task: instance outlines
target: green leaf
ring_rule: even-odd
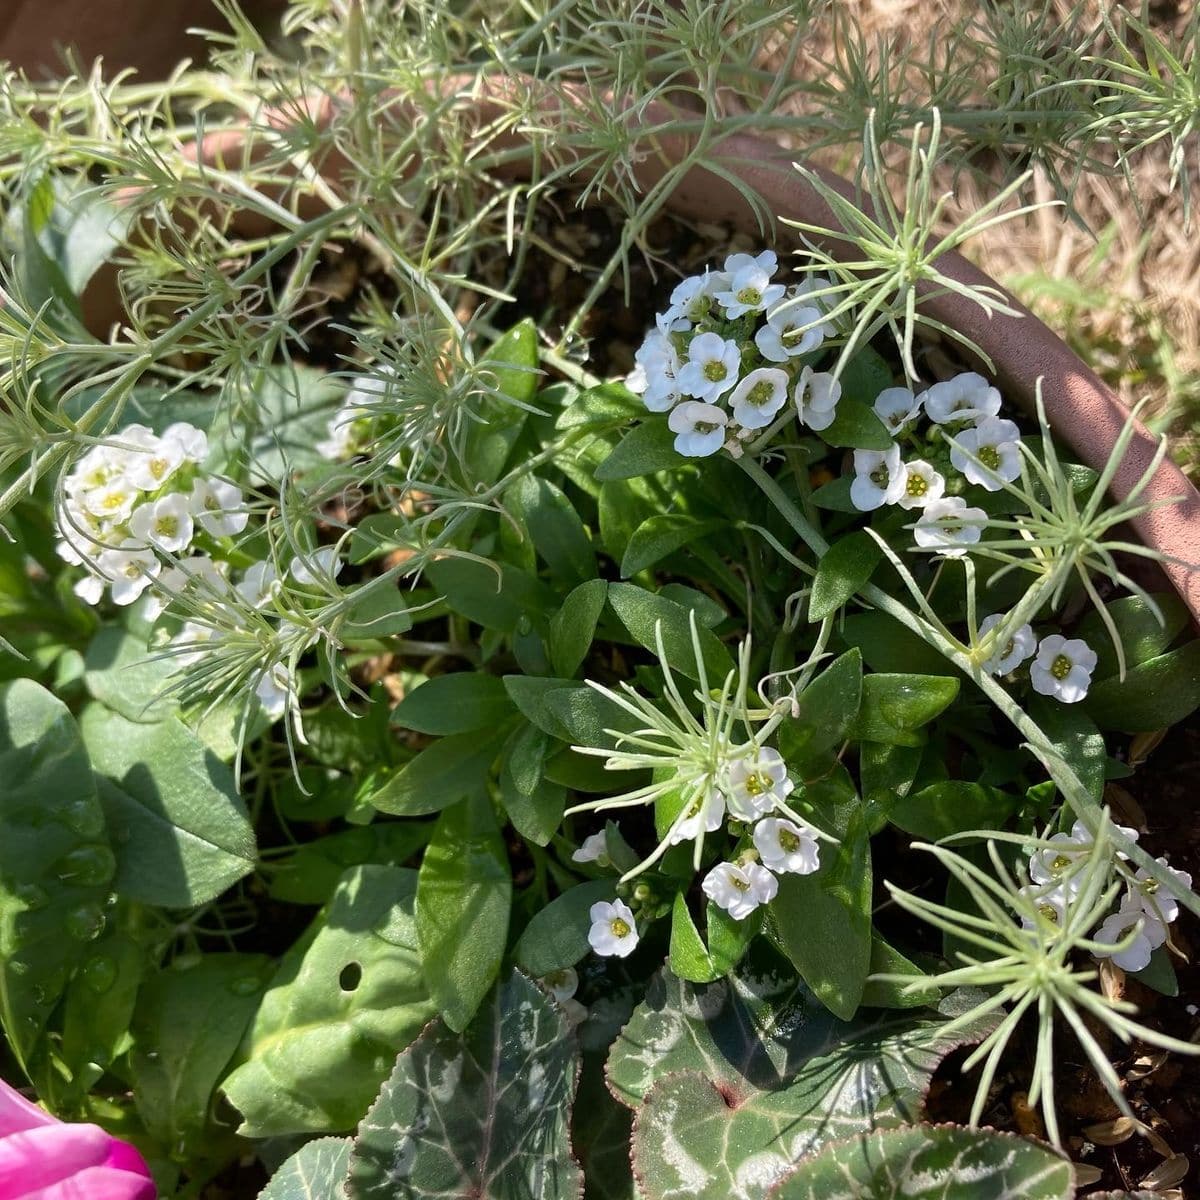
[[[566,800],[566,788],[546,779],[544,775],[545,761],[551,746],[550,736],[531,725],[524,725],[510,740],[507,754],[500,778],[501,802],[515,829],[524,837],[538,845],[547,845],[561,824]]]
[[[844,368],[840,378],[844,397],[856,402],[870,406],[874,404],[880,393],[894,384],[893,372],[886,360],[870,346],[865,346],[856,352]]]
[[[568,678],[574,676],[586,658],[594,638],[597,626],[606,601],[608,584],[604,580],[595,579],[578,585],[565,598],[550,622],[548,648],[551,662],[557,674]]]
[[[833,422],[818,434],[828,445],[839,448],[850,448],[879,451],[887,451],[894,441],[891,433],[869,405],[843,396],[837,407]]]
[[[367,1108],[397,1055],[436,1012],[423,978],[414,918],[417,873],[396,867],[367,865],[345,871],[328,908],[319,914],[308,933],[284,956],[258,1011],[243,1050],[244,1061],[227,1078],[222,1089],[244,1118],[238,1133],[250,1137],[351,1130]]]
[[[633,478],[680,466],[685,461],[674,448],[675,435],[670,429],[664,416],[642,421],[631,429],[595,471],[595,478],[602,482]]]
[[[567,739],[579,745],[598,748],[612,745],[615,739],[609,735],[608,730],[629,731],[640,726],[641,721],[591,686],[576,686],[552,690],[546,694],[546,705],[566,734]],[[631,775],[627,774],[618,778],[629,779]]]
[[[565,407],[556,420],[556,429],[561,430],[598,425],[612,427],[623,425],[636,416],[644,416],[646,411],[639,397],[633,394],[623,383],[609,382],[582,391]]]
[[[960,684],[957,678],[936,675],[892,674],[875,673],[864,676],[862,700],[857,719],[851,730],[851,736],[860,740],[912,746],[920,745],[922,739],[918,730],[945,710],[958,695]]]
[[[1165,729],[1185,719],[1200,706],[1200,639],[1192,641],[1180,648],[1147,660],[1129,669],[1123,682],[1114,676],[1093,685],[1083,704],[1084,709],[1100,728],[1132,733]]]
[[[253,829],[230,770],[179,720],[173,717],[155,724],[134,723],[96,703],[82,712],[81,729],[97,773],[100,799],[112,830],[117,861],[116,891],[131,900],[166,907],[189,907],[209,902],[255,868],[256,850]]]
[[[634,531],[625,549],[620,568],[621,577],[628,578],[653,565],[662,559],[723,526],[723,522],[716,519],[701,520],[686,514],[661,514],[647,518]]]
[[[920,1125],[915,1127],[874,1131],[828,1146],[818,1154],[806,1159],[770,1192],[771,1200],[860,1200],[864,1197],[903,1197],[907,1200],[1071,1200],[1075,1193],[1073,1171],[1069,1160],[1051,1147],[1006,1133],[949,1126]]]
[[[490,999],[464,1033],[458,1036],[437,1022],[401,1055],[377,1100],[361,1123],[351,1157],[347,1194],[351,1200],[478,1200],[483,1197],[537,1200],[578,1200],[584,1180],[570,1149],[569,1124],[579,1065],[578,1051],[562,1011],[528,979],[514,972]]]
[[[1151,597],[1157,604],[1164,620],[1161,624],[1152,607],[1138,596],[1121,597],[1104,606],[1119,635],[1128,669],[1161,655],[1187,625],[1188,617],[1186,606],[1175,593],[1156,593]],[[1072,632],[1072,636],[1086,641],[1097,654],[1097,663],[1092,676],[1097,682],[1118,674],[1118,660],[1108,631],[1097,611],[1089,610]]]
[[[514,961],[533,976],[540,977],[576,964],[589,952],[588,932],[591,924],[588,912],[596,902],[613,899],[615,883],[613,879],[599,879],[578,884],[568,889],[535,914],[518,940],[514,952]]]
[[[340,627],[339,634],[347,640],[372,640],[401,634],[411,629],[413,623],[411,614],[397,586],[382,587],[359,588],[348,593],[346,600],[348,607],[345,623]]]
[[[872,936],[870,964],[870,976],[887,974],[908,976],[909,982],[886,981],[868,978],[861,1001],[862,1007],[898,1008],[903,1009],[937,1004],[941,993],[933,984],[919,987],[911,986],[925,977],[926,973],[897,950],[874,930]]]
[[[23,1066],[28,1063],[51,1012],[83,956],[84,949],[106,926],[105,904],[116,867],[83,742],[72,716],[62,703],[32,680],[18,679],[0,686],[0,899],[0,1018],[9,1045]]]
[[[471,559],[454,557],[432,561],[426,568],[427,577],[453,611],[488,629],[510,634],[515,632],[523,617],[544,616],[556,607],[554,593],[533,576],[508,564],[498,564],[499,571],[486,563]]]
[[[699,680],[700,672],[694,651],[689,619],[689,609],[676,602],[632,584],[614,582],[609,585],[608,598],[612,608],[632,637],[645,648],[657,654],[656,629],[660,627],[665,659],[672,669],[694,680]],[[697,634],[704,667],[707,673],[710,687],[720,687],[733,664],[729,651],[719,639],[706,628],[697,615]]]
[[[859,530],[833,543],[819,561],[809,603],[809,621],[820,621],[840,608],[867,582],[882,556],[882,548],[866,533]]]
[[[679,979],[697,983],[708,983],[720,978],[722,974],[716,967],[690,913],[685,894],[677,893],[673,901],[668,963],[671,972]]]
[[[571,740],[571,735],[558,718],[548,702],[555,692],[566,690],[578,690],[582,685],[569,678],[534,677],[519,675],[505,675],[503,681],[506,691],[523,716],[539,729],[563,741]]]
[[[432,735],[447,735],[467,733],[490,728],[510,717],[515,711],[502,682],[498,677],[479,672],[459,672],[433,677],[406,695],[392,712],[392,723],[405,728]]]
[[[734,1195],[759,1200],[790,1166],[835,1138],[918,1119],[925,1091],[940,1060],[957,1046],[982,1036],[996,1023],[993,1017],[949,1037],[940,1031],[956,1006],[948,1000],[938,1012],[876,1014],[847,1023],[832,1016],[795,978],[785,964],[756,950],[738,973],[708,985],[689,984],[664,971],[652,980],[645,996],[611,1048],[607,1075],[613,1095],[636,1111],[633,1149],[634,1167],[646,1200],[674,1195],[725,1200]]]
[[[595,557],[590,538],[578,514],[562,490],[545,479],[526,475],[505,493],[506,501],[552,575],[565,582],[572,584],[593,579],[597,573]]]
[[[440,817],[420,868],[416,910],[417,930],[430,993],[447,1024],[457,1032],[466,1028],[496,977],[506,944],[512,883],[508,859],[490,800],[482,794],[446,810]]]
[[[258,1200],[345,1200],[344,1186],[349,1167],[352,1139],[328,1137],[308,1142],[282,1164],[272,1177],[265,1189],[259,1193]]]
[[[486,794],[491,769],[506,731],[494,729],[486,736],[478,732],[456,734],[441,738],[422,750],[377,790],[367,797],[367,803],[379,811],[395,815],[409,816],[424,815],[441,811],[467,798]]]
[[[161,694],[178,668],[178,662],[169,658],[154,658],[148,649],[146,638],[116,625],[107,625],[98,630],[84,654],[84,683],[91,696],[130,721],[153,722],[165,719],[175,711],[175,703]]]
[[[265,955],[208,953],[184,968],[160,970],[150,975],[139,992],[131,1029],[135,1045],[130,1057],[132,1088],[138,1111],[150,1134],[178,1153],[202,1153],[211,1135],[210,1108],[213,1094],[256,1011],[270,976],[270,961]]]
[[[820,869],[808,876],[781,875],[777,895],[768,906],[775,937],[808,986],[839,1018],[850,1019],[860,1004],[870,967],[872,870],[869,839],[862,810],[857,806],[844,826],[837,830],[841,845],[820,844]]]
[[[851,499],[850,494],[853,478],[850,474],[845,474],[838,477],[814,490],[812,500],[816,507],[829,511],[848,513],[861,517],[861,512]]]
[[[913,836],[932,841],[973,829],[1000,829],[1021,803],[1022,799],[1000,789],[962,780],[943,780],[897,799],[888,812],[888,820]]]
[[[940,653],[890,615],[876,611],[850,613],[844,617],[840,629],[841,636],[848,645],[859,647],[864,661],[872,671],[897,673],[916,672],[929,675],[957,675],[956,670]]]
[[[809,684],[798,699],[798,714],[794,717],[787,715],[779,728],[779,749],[785,759],[808,775],[804,768],[837,748],[844,740],[859,711],[863,682],[862,659],[858,649],[851,649],[839,657]]]
[[[1054,748],[1064,759],[1095,799],[1100,801],[1104,792],[1106,753],[1104,739],[1092,718],[1077,705],[1066,705],[1044,696],[1032,696],[1027,703],[1029,713],[1048,737]]]
[[[478,404],[479,420],[469,422],[465,438],[464,459],[472,477],[479,483],[492,484],[498,479],[525,424],[538,389],[538,345],[536,325],[527,317],[515,325],[496,341],[479,366],[490,368],[495,395],[486,397]]]

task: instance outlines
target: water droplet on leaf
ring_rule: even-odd
[[[97,843],[78,846],[59,859],[54,868],[55,872],[60,880],[82,886],[92,887],[104,884],[111,880],[116,870],[116,860],[108,846]]]
[[[98,994],[102,994],[110,990],[117,978],[118,968],[114,959],[108,955],[98,954],[93,956],[87,961],[82,969],[82,976],[89,989]]]
[[[97,904],[81,904],[66,915],[64,925],[69,935],[81,941],[90,941],[98,937],[105,927],[106,919],[102,907]]]

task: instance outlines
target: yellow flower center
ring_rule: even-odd
[[[731,875],[729,881],[734,888],[740,892],[746,893],[750,887],[749,883],[738,877]]]
[[[761,301],[761,292],[757,289],[748,287],[742,289],[738,292],[736,297],[739,303],[743,305],[750,306],[758,305]]]
[[[906,489],[908,495],[915,498],[925,496],[929,489],[928,481],[922,476],[916,473],[910,473],[907,480]]]
[[[1071,864],[1071,860],[1067,855],[1059,854],[1052,860],[1051,869],[1054,874],[1059,874],[1067,868]]]
[[[801,842],[800,837],[789,830],[781,828],[778,832],[778,842],[781,848],[787,853],[792,853],[799,849]]]
[[[760,407],[766,404],[771,400],[774,390],[768,382],[759,382],[751,388],[746,398],[746,402],[756,407]]]
[[[176,537],[179,527],[179,522],[177,517],[169,515],[158,517],[155,522],[155,529],[158,534],[165,537]]]
[[[1052,905],[1045,903],[1038,906],[1038,911],[1041,916],[1051,923],[1057,925],[1059,920],[1059,915],[1057,909]]]
[[[981,464],[991,470],[995,470],[999,468],[1001,460],[998,452],[994,446],[982,446],[977,449],[976,454]]]
[[[769,792],[771,785],[770,780],[762,773],[756,771],[747,775],[744,785],[747,793],[754,798]]]
[[[631,931],[631,927],[626,921],[618,917],[612,919],[610,923],[611,930],[617,938],[622,939],[629,935]]]
[[[869,478],[877,487],[882,488],[886,487],[889,480],[889,472],[886,464],[880,464],[876,469],[869,473]]]
[[[711,382],[720,382],[726,379],[727,375],[727,370],[725,366],[722,362],[713,360],[705,364],[703,371],[706,378]]]
[[[1065,679],[1069,674],[1073,666],[1071,660],[1064,655],[1060,654],[1054,660],[1050,668],[1050,673],[1055,679],[1060,681]]]

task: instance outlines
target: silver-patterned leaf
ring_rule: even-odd
[[[502,986],[496,987],[462,1035],[454,1033],[438,1019],[400,1057],[374,1105],[360,1124],[350,1163],[348,1195],[355,1200],[577,1200],[582,1191],[582,1173],[570,1150],[569,1125],[579,1066],[577,1043],[560,1008],[526,977],[515,971]]]
[[[1074,1194],[1073,1168],[1067,1159],[1048,1146],[1008,1134],[950,1126],[925,1126],[871,1132],[831,1145],[802,1164],[770,1192],[770,1200],[862,1200],[903,1196],[907,1200],[1069,1200]]]
[[[959,1045],[985,1035],[994,1023],[990,1017],[950,1036],[941,1033],[949,1011],[962,1011],[951,996],[941,1012],[889,1013],[842,1022],[831,1014],[793,975],[758,956],[737,975],[702,987],[685,983],[664,972],[657,977],[611,1052],[607,1071],[613,1093],[637,1109],[632,1158],[642,1192],[649,1200],[677,1196],[757,1200],[800,1159],[832,1140],[918,1119],[930,1078],[944,1056]]]
[[[352,1139],[327,1137],[310,1141],[283,1163],[260,1194],[257,1200],[343,1200]]]

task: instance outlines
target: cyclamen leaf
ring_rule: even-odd
[[[1074,1195],[1074,1172],[1068,1159],[1047,1145],[991,1130],[928,1125],[872,1132],[830,1146],[804,1162],[769,1193],[771,1200],[859,1200],[867,1196],[903,1197],[907,1200],[1070,1200]]]
[[[609,1084],[617,1098],[637,1109],[633,1150],[635,1171],[647,1200],[682,1194],[699,1198],[760,1200],[793,1164],[836,1137],[917,1120],[931,1076],[943,1057],[959,1045],[985,1035],[995,1022],[987,1018],[950,1037],[940,1033],[948,1014],[962,1010],[963,997],[949,996],[938,1012],[890,1013],[842,1022],[827,1011],[781,962],[757,947],[736,974],[709,985],[689,985],[665,971],[659,974],[615,1043],[608,1061]]]
[[[399,1057],[377,1100],[360,1125],[351,1156],[347,1192],[351,1200],[476,1200],[483,1196],[499,1200],[577,1200],[582,1190],[582,1173],[570,1150],[569,1122],[579,1068],[579,1051],[561,1009],[530,980],[516,971],[492,995],[463,1034],[454,1034],[439,1020]]]
[[[344,1185],[350,1160],[351,1138],[319,1138],[308,1143],[284,1162],[259,1196],[257,1200],[344,1200]]]
[[[8,1042],[21,1064],[27,1064],[52,1011],[89,943],[105,927],[105,904],[116,868],[88,760],[77,726],[66,706],[33,680],[19,679],[0,687],[0,892],[0,1019]]]
[[[228,1076],[222,1089],[245,1118],[239,1132],[251,1137],[350,1130],[365,1111],[399,1051],[409,1043],[435,1012],[422,973],[414,920],[416,872],[400,868],[367,864],[345,872],[328,908],[319,915],[312,928],[283,959],[262,1003],[243,1050],[245,1061]]]

